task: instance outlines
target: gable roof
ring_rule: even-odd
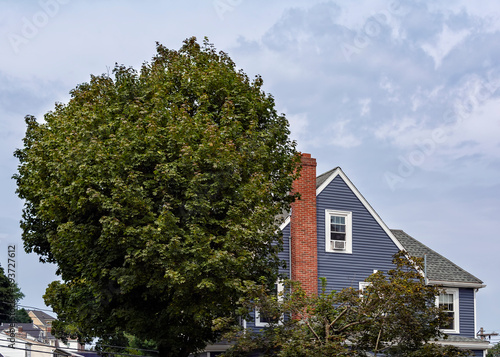
[[[316,189],[317,189],[323,185],[323,183],[327,181],[330,177],[336,170],[340,170],[340,167],[337,167],[324,173],[316,177]]]
[[[39,327],[32,323],[15,323],[15,327],[17,328],[19,334],[19,328],[21,328],[23,333],[32,337],[35,339],[39,339],[43,336],[43,332]],[[10,329],[10,323],[1,323],[0,325],[0,329],[4,330],[5,329]]]
[[[482,281],[441,255],[401,230],[393,229],[392,232],[398,241],[400,241],[406,251],[412,256],[423,258],[427,254],[427,276],[429,283],[438,285],[449,286],[467,286],[480,288],[485,286]]]
[[[335,177],[340,176],[360,201],[370,213],[399,249],[407,251],[411,256],[420,257],[427,255],[427,278],[429,283],[439,285],[450,287],[457,286],[464,287],[481,288],[485,286],[481,280],[469,273],[438,253],[418,241],[401,230],[394,229],[390,230],[371,206],[343,172],[340,167],[336,167],[316,177],[316,196],[318,196],[323,190]],[[290,214],[289,212],[282,216],[286,218],[280,228],[283,229],[290,223]]]
[[[52,316],[42,311],[38,310],[28,310],[28,315],[30,311],[42,324],[46,325],[47,323],[47,322],[55,320],[56,319]]]
[[[401,230],[390,230],[366,200],[343,172],[339,166],[320,175],[316,179],[317,196],[335,177],[340,176],[383,229],[400,250],[406,250],[410,255],[423,258],[427,254],[427,278],[429,283],[439,285],[451,287],[456,286],[480,288],[485,287],[482,281],[458,266],[449,260],[418,241]]]
[[[316,197],[338,176],[342,179],[349,188],[369,213],[375,220],[393,242],[400,250],[404,249],[400,242],[396,239],[390,230],[377,213],[345,174],[340,167],[337,167],[320,175],[316,179]]]

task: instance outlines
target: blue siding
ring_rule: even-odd
[[[474,289],[470,288],[459,288],[459,312],[460,336],[475,337],[476,333],[474,323]]]
[[[281,273],[279,274],[285,274],[289,279],[290,277],[290,223],[286,225],[282,232],[283,234],[283,250],[280,252],[278,254],[279,259],[285,262],[286,262],[286,268],[280,268],[279,272]]]
[[[341,177],[337,176],[317,197],[317,221],[318,243],[318,275],[327,279],[327,290],[339,290],[351,286],[357,288],[360,281],[364,281],[375,269],[386,271],[393,268],[392,257],[399,249],[351,190]],[[346,211],[352,212],[352,254],[325,252],[325,213],[326,209]]]
[[[381,270],[386,271],[392,268],[392,257],[399,249],[341,177],[337,176],[317,197],[317,224],[318,276],[327,278],[327,291],[335,290],[339,291],[347,287],[358,287],[359,282],[363,281],[375,270]],[[352,254],[328,252],[325,251],[325,213],[327,209],[352,212]],[[460,336],[475,337],[474,314],[474,289],[468,288],[459,288]],[[283,250],[279,254],[279,258],[286,263],[286,268],[281,268],[280,273],[290,277],[290,223],[283,230]],[[255,326],[255,320],[253,314],[247,323],[247,327],[255,331],[263,328]],[[477,350],[473,354],[478,357],[482,357],[484,352]]]
[[[283,250],[278,253],[278,258],[286,263],[286,268],[280,268],[279,271],[280,274],[284,274],[285,276],[290,277],[290,261],[289,263],[290,257],[290,224],[287,224],[282,231],[283,235]],[[260,327],[255,326],[255,312],[251,312],[249,320],[247,320],[247,328],[255,332],[261,331],[264,327]]]

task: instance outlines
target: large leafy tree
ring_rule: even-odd
[[[32,321],[25,309],[17,309],[17,303],[25,296],[12,278],[7,277],[3,268],[4,267],[0,267],[0,323],[28,323]]]
[[[317,295],[307,295],[297,282],[289,282],[283,294],[279,296],[267,293],[265,289],[248,301],[249,309],[256,308],[263,314],[269,317],[270,326],[259,333],[248,331],[238,331],[228,334],[228,338],[236,340],[236,346],[226,355],[239,356],[256,350],[266,356],[295,357],[359,356],[371,355],[424,357],[443,356],[468,356],[470,352],[450,346],[444,346],[433,343],[436,339],[445,337],[438,327],[445,325],[448,318],[445,312],[435,305],[435,300],[440,291],[439,287],[426,285],[423,277],[420,273],[421,258],[409,258],[402,252],[395,255],[393,262],[395,267],[386,273],[379,271],[370,276],[366,288],[361,291],[351,288],[336,291],[326,292],[326,282],[323,278],[323,290]]]
[[[21,162],[16,175],[18,196],[25,200],[22,225],[25,250],[39,254],[43,262],[56,263],[62,280],[50,284],[44,299],[59,316],[52,329],[60,335],[71,334],[82,338],[94,336],[108,337],[125,332],[157,343],[161,356],[186,356],[218,338],[226,322],[234,319],[242,297],[262,281],[275,280],[279,263],[276,252],[281,248],[275,216],[288,208],[292,198],[289,194],[298,161],[294,143],[290,141],[287,119],[275,111],[273,97],[262,91],[262,78],[249,79],[224,52],[219,52],[206,40],[201,45],[192,37],[177,52],[158,44],[156,56],[139,71],[118,65],[113,69],[114,78],[108,75],[92,76],[90,82],[78,85],[67,104],[57,104],[41,124],[32,116],[26,116],[27,129],[23,148],[14,152]]]

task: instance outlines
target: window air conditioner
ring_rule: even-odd
[[[331,248],[335,250],[345,250],[346,248],[346,243],[345,241],[333,240],[331,242]]]

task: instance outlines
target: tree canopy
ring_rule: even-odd
[[[435,305],[436,297],[441,291],[439,287],[426,285],[423,277],[420,273],[421,259],[408,257],[404,252],[400,252],[392,259],[395,267],[386,273],[379,271],[370,276],[364,289],[347,288],[340,291],[326,292],[326,279],[322,279],[323,283],[322,292],[316,295],[307,295],[297,282],[288,282],[282,294],[277,296],[264,290],[248,301],[249,310],[258,309],[259,313],[270,317],[268,327],[259,332],[237,330],[226,337],[236,341],[234,348],[226,354],[229,356],[243,356],[252,351],[258,351],[266,356],[295,357],[360,356],[372,355],[425,357],[442,356],[468,356],[470,351],[458,349],[452,346],[444,346],[433,343],[437,338],[445,338],[439,327],[446,325],[448,317],[444,311]]]
[[[8,323],[12,322],[23,323],[28,323],[32,321],[25,309],[17,309],[17,304],[24,296],[20,289],[14,281],[6,275],[3,267],[0,267],[0,323]]]
[[[498,343],[496,343],[489,351],[488,349],[487,357],[500,357],[500,344]]]
[[[23,147],[14,153],[20,162],[16,176],[17,193],[25,202],[21,224],[25,249],[38,254],[43,262],[56,263],[62,281],[53,282],[46,291],[45,300],[59,316],[52,329],[60,336],[70,334],[83,338],[112,335],[125,332],[144,340],[155,340],[162,356],[186,356],[218,338],[225,323],[235,318],[242,297],[264,280],[275,281],[280,262],[276,253],[281,247],[281,238],[275,217],[288,208],[293,197],[289,195],[298,162],[294,143],[290,139],[287,119],[276,112],[273,97],[262,90],[263,80],[258,76],[252,80],[236,66],[226,53],[218,52],[206,39],[201,45],[191,37],[177,52],[157,43],[157,54],[138,71],[121,65],[114,66],[113,75],[92,76],[90,82],[81,84],[71,91],[71,98],[67,104],[60,103],[39,122],[32,116],[26,116],[27,128]]]

